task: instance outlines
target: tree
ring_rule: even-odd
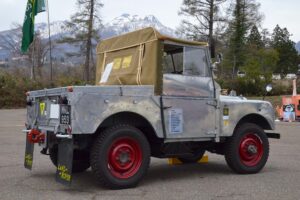
[[[254,25],[251,30],[249,35],[247,39],[247,43],[248,47],[252,48],[259,49],[264,47],[264,43],[263,42],[262,37],[256,25]]]
[[[210,45],[211,57],[215,58],[215,41],[214,39],[215,23],[220,22],[225,20],[219,15],[219,5],[225,2],[227,0],[184,0],[181,8],[179,14],[188,18],[184,20],[183,19],[181,27],[179,31],[188,37],[194,40],[207,40]]]
[[[240,67],[246,73],[246,77],[250,80],[254,80],[254,82],[258,84],[260,83],[264,83],[264,85],[271,82],[272,75],[279,60],[279,56],[278,52],[274,49],[264,46],[263,39],[256,25],[254,25],[251,30],[249,35],[246,39],[247,43],[246,42],[245,50],[246,54],[243,66]]]
[[[271,44],[273,48],[277,50],[279,54],[279,60],[276,67],[275,72],[280,74],[284,76],[288,73],[295,73],[297,72],[298,62],[298,53],[295,47],[295,43],[290,39],[290,35],[289,31],[285,28],[281,29],[279,25],[277,25],[274,30],[272,36],[272,40]]]
[[[99,29],[101,25],[101,19],[99,13],[100,8],[104,6],[99,0],[77,0],[78,11],[73,15],[72,14],[71,20],[67,23],[68,27],[75,29],[75,37],[64,38],[61,42],[74,43],[80,43],[80,48],[82,52],[85,56],[84,73],[84,80],[89,82],[91,78],[90,75],[91,68],[90,67],[92,61],[93,63],[93,45],[94,45],[93,41],[99,40],[99,34],[98,36]]]
[[[230,6],[230,10],[232,13],[233,18],[230,22],[228,31],[229,39],[228,45],[229,47],[226,57],[227,57],[227,65],[232,68],[232,76],[235,77],[240,67],[244,65],[246,51],[245,49],[245,45],[247,41],[246,37],[248,33],[253,26],[257,24],[259,25],[263,16],[257,11],[261,5],[254,0],[236,0],[236,2]]]
[[[43,66],[45,62],[45,58],[50,48],[49,41],[44,41],[41,37],[39,32],[35,33],[34,39],[29,48],[27,52],[25,53],[22,52],[20,47],[22,42],[22,26],[19,24],[13,24],[13,29],[7,33],[0,36],[0,47],[10,52],[11,57],[20,58],[28,60],[29,64],[31,68],[31,78],[35,81],[37,73],[42,78],[42,74],[41,69]]]

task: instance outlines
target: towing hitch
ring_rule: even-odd
[[[31,129],[29,133],[27,134],[27,138],[29,142],[33,144],[38,143],[44,143],[45,141],[45,134],[35,129]]]

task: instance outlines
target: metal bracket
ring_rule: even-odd
[[[212,106],[217,107],[217,105],[218,105],[216,101],[209,101],[205,104]]]
[[[56,134],[56,137],[62,139],[72,139],[73,138],[72,135],[66,135],[60,134]]]

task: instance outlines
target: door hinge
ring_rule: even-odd
[[[217,107],[217,101],[209,101],[205,104],[212,106]]]

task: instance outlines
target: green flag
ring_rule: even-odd
[[[45,0],[28,0],[26,9],[24,22],[23,25],[23,30],[22,45],[21,49],[23,53],[27,52],[28,49],[30,45],[33,41],[34,35],[34,23],[35,17],[37,14],[46,10],[45,7]]]

